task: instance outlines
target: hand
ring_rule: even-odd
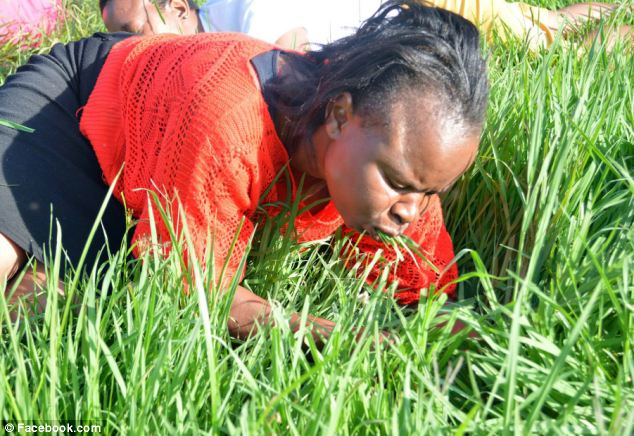
[[[444,318],[435,327],[442,329],[446,325],[448,321],[446,320],[449,316],[448,311],[454,310],[450,301],[446,301],[443,311],[439,314]],[[470,327],[458,319],[456,319],[451,329],[451,335],[455,335],[460,333],[466,329],[470,329]],[[476,331],[470,330],[467,334],[468,338],[478,339],[481,337]]]
[[[379,345],[384,349],[388,348],[391,345],[395,345],[399,342],[399,337],[395,333],[384,330],[379,332],[378,341]],[[367,327],[357,327],[352,329],[355,334],[356,332],[355,339],[358,344],[362,339],[366,333]],[[372,341],[372,349],[374,349],[376,343],[375,338],[371,331],[367,333],[368,338]]]
[[[310,315],[307,316],[306,325],[318,348],[321,349],[325,344],[335,326],[334,322],[321,318]],[[293,332],[297,332],[301,326],[300,322],[302,317],[297,313],[291,314],[290,324]]]
[[[468,326],[461,321],[460,320],[456,320],[452,328],[451,333],[453,335],[457,334],[468,328]],[[467,337],[477,339],[480,338],[480,337],[478,333],[472,330],[468,332]]]

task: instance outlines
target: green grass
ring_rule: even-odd
[[[226,329],[229,295],[192,285],[190,295],[183,295],[182,260],[176,252],[166,259],[147,257],[144,262],[126,262],[125,251],[113,255],[110,263],[66,279],[67,292],[76,294],[77,307],[51,293],[45,315],[10,323],[5,301],[0,298],[0,415],[7,421],[83,420],[100,422],[107,433],[280,433],[284,434],[443,433],[631,434],[634,430],[634,229],[634,58],[622,46],[608,54],[598,45],[582,55],[559,47],[531,56],[518,44],[491,48],[489,59],[492,94],[478,161],[444,199],[447,225],[453,237],[462,276],[459,285],[460,302],[449,312],[443,308],[443,298],[425,299],[417,310],[400,310],[384,292],[372,292],[355,273],[344,270],[338,257],[346,241],[342,238],[302,245],[278,236],[282,220],[268,220],[256,233],[244,284],[273,302],[276,327],[263,328],[246,342],[231,340]],[[339,323],[326,347],[319,352],[303,330],[293,335],[287,324],[292,310],[333,319]],[[72,40],[100,28],[95,6],[77,2],[66,29],[45,42],[40,50],[46,51],[53,42]],[[12,48],[0,47],[3,76],[28,57]],[[456,317],[472,327],[481,337],[475,340],[448,332]],[[400,339],[386,349],[374,346],[380,329],[392,330]],[[54,283],[61,256],[60,252],[51,255],[49,280]],[[350,326],[367,326],[367,336],[357,344]],[[205,282],[200,267],[190,270],[197,284]],[[439,328],[438,313],[445,312],[450,324]],[[372,293],[366,304],[356,296],[362,289]],[[631,24],[632,18],[622,14],[616,21]],[[381,281],[378,290],[391,288]]]

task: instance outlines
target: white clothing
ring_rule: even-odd
[[[238,32],[247,34],[261,40],[273,43],[283,34],[294,28],[302,27],[301,19],[294,14],[296,0],[209,0],[198,9],[201,24],[205,32]],[[281,15],[280,11],[289,11]]]
[[[273,43],[283,34],[294,28],[302,27],[306,29],[310,43],[323,44],[353,33],[362,21],[372,15],[378,8],[382,2],[381,0],[209,0],[198,9],[203,29],[207,32],[241,32],[262,40]]]
[[[303,27],[307,30],[309,41],[312,43],[325,44],[354,33],[361,23],[375,13],[383,2],[382,0],[300,0],[296,3],[303,3],[306,5],[302,9],[302,19]]]

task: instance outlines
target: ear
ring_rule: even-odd
[[[173,11],[177,18],[184,20],[188,18],[191,11],[188,0],[170,0],[165,7],[169,7]]]
[[[326,111],[326,115],[324,123],[328,136],[332,139],[337,139],[341,134],[348,121],[352,120],[353,112],[353,103],[351,94],[348,92],[343,92],[333,99],[327,106]]]

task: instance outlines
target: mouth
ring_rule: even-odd
[[[364,232],[377,241],[381,241],[381,234],[389,237],[395,237],[399,235],[399,232],[391,229],[388,229],[377,226],[369,225],[364,226],[360,226],[359,232]]]

